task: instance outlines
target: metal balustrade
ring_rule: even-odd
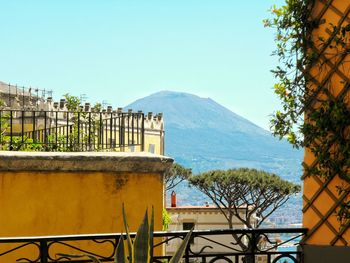
[[[193,242],[189,242],[183,257],[184,262],[225,262],[240,263],[238,262],[269,263],[302,262],[303,258],[303,251],[299,248],[297,251],[297,246],[303,236],[305,236],[307,229],[303,228],[275,228],[273,229],[234,229],[198,231],[194,231],[192,235]],[[70,258],[59,253],[80,254],[88,254],[94,256],[102,262],[114,262],[114,256],[118,240],[122,234],[118,233],[109,234],[54,236],[9,238],[0,238],[0,262],[9,262],[5,260],[11,258],[12,262],[48,263],[51,262],[91,262],[88,258],[84,259]],[[169,246],[179,244],[188,231],[177,231],[173,232],[154,232],[154,248],[165,246],[165,251],[169,251]],[[169,262],[171,254],[160,256],[158,255],[154,257],[154,262]],[[135,233],[131,233],[132,238],[135,237]]]
[[[23,150],[46,151],[91,151],[110,150],[125,151],[126,147],[138,146],[141,152],[144,148],[145,116],[140,112],[136,113],[130,112],[125,113],[104,111],[100,112],[93,112],[51,111],[19,110],[0,110],[0,150],[18,151]]]

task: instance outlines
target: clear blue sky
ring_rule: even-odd
[[[85,0],[33,1],[0,1],[1,5],[0,28],[0,80],[5,82],[44,89],[53,89],[55,98],[68,92],[73,95],[85,94],[91,102],[106,100],[114,106],[123,106],[137,99],[162,90],[183,91],[205,97],[210,97],[240,115],[267,129],[270,114],[278,107],[278,101],[272,90],[274,80],[270,71],[276,63],[276,58],[269,56],[274,48],[273,31],[263,27],[262,20],[269,16],[268,9],[274,4],[281,5],[283,0],[113,0],[89,1]]]

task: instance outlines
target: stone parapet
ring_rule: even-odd
[[[166,171],[171,165],[174,159],[160,155],[153,154],[145,152],[20,152],[4,151],[0,153],[0,171],[68,171],[72,172],[77,171],[81,172],[88,171],[113,172],[128,172],[128,171],[145,173],[154,172],[159,173]]]

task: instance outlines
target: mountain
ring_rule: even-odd
[[[303,156],[303,151],[294,149],[284,140],[280,141],[265,130],[246,119],[238,115],[209,98],[201,98],[192,94],[168,91],[161,91],[136,101],[126,106],[125,109],[141,110],[145,112],[163,113],[165,125],[165,147],[166,155],[173,157],[176,162],[191,168],[196,173],[214,169],[225,169],[239,167],[247,167],[260,169],[277,174],[288,180],[300,183],[301,169],[301,163]],[[181,195],[178,199],[181,203],[202,204],[204,196],[183,184],[177,191],[181,191]],[[291,209],[301,211],[301,199],[299,195],[298,198],[294,198],[287,205],[288,210]],[[296,216],[295,222],[300,220],[301,213]],[[274,213],[280,219],[283,215]]]
[[[236,114],[209,98],[201,98],[192,94],[167,91],[162,91],[131,103],[125,107],[148,112],[163,113],[165,124],[165,147],[167,155],[174,157],[176,161],[190,167],[196,172],[201,172],[210,169],[225,169],[235,167],[252,167],[278,173],[285,178],[294,181],[299,181],[300,173],[296,176],[293,165],[302,160],[302,152],[292,148],[286,141],[281,141],[273,137],[270,133],[244,118]]]

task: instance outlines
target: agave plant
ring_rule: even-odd
[[[121,235],[117,245],[115,256],[115,263],[149,263],[153,262],[153,244],[154,222],[154,211],[152,207],[151,222],[148,221],[148,214],[147,209],[142,222],[138,229],[137,233],[133,241],[131,238],[124,207],[123,205],[123,218],[126,234],[126,239],[127,247],[125,247],[124,235]],[[191,236],[193,228],[186,236],[178,249],[174,255],[168,263],[178,263],[182,258],[186,248]],[[101,263],[98,259],[88,254],[77,255],[61,254],[57,254],[58,256],[68,258],[79,258],[88,257],[92,262],[97,263]]]

